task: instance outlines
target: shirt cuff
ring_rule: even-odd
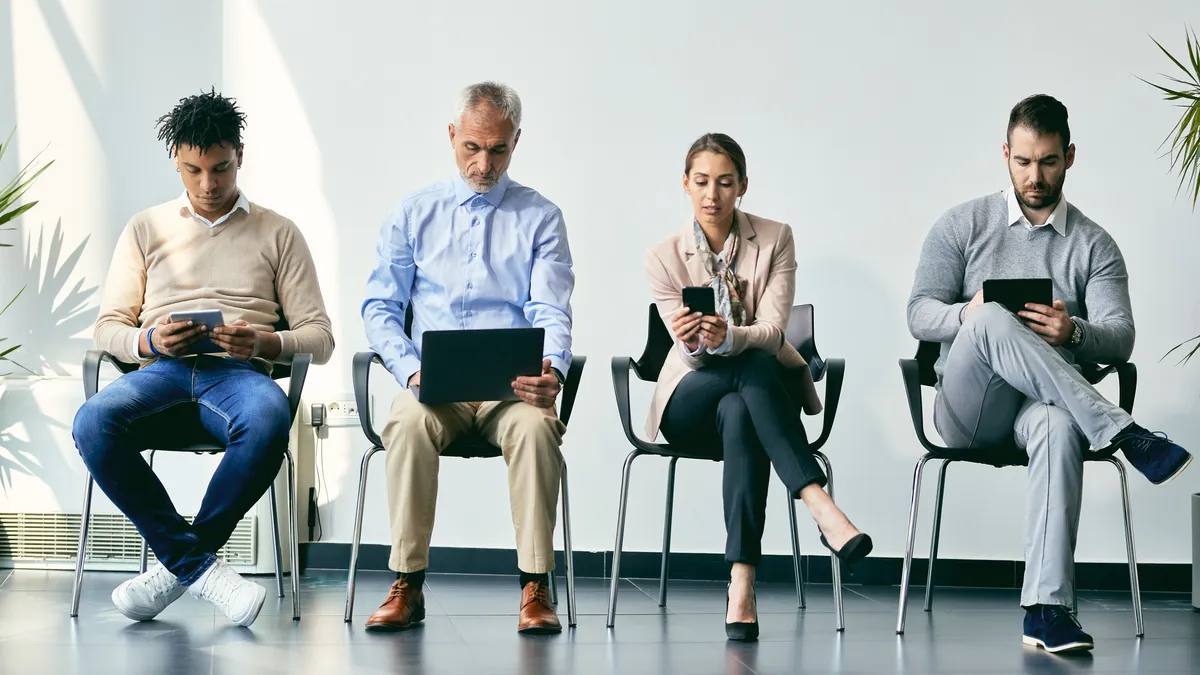
[[[544,358],[549,360],[552,368],[558,370],[564,377],[564,382],[569,370],[569,362],[565,360],[559,355],[545,355]]]
[[[397,361],[394,366],[390,370],[402,388],[408,389],[411,377],[421,369],[420,359],[412,355],[406,355]]]
[[[698,357],[705,351],[705,347],[702,341],[698,347],[695,351],[689,350],[681,341],[680,346],[681,350],[687,355],[691,357]]]
[[[732,350],[733,331],[727,328],[726,335],[723,342],[715,349],[708,349],[708,352],[713,355],[720,356],[729,354]]]
[[[144,363],[153,359],[153,356],[143,358],[140,354],[140,342],[143,334],[147,332],[147,329],[141,329],[133,333],[133,338],[131,350],[132,355],[136,361]]]

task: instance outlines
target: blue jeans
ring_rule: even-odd
[[[142,369],[120,377],[93,396],[77,412],[72,433],[84,463],[101,490],[130,519],[160,561],[186,587],[206,571],[239,522],[267,490],[277,474],[288,443],[290,416],[287,396],[274,381],[251,364],[222,357],[202,356],[182,359],[162,359]],[[167,449],[193,443],[210,443],[226,447],[192,525],[176,511],[164,487],[140,453],[148,449]]]

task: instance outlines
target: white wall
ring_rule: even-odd
[[[1173,344],[1200,331],[1192,266],[1200,235],[1200,217],[1180,198],[1158,147],[1177,113],[1134,76],[1154,77],[1169,65],[1146,34],[1180,50],[1185,24],[1200,24],[1200,8],[1190,0],[969,3],[931,1],[837,3],[606,2],[432,3],[227,1],[203,12],[196,3],[13,1],[0,6],[0,132],[16,123],[20,162],[42,149],[57,162],[31,195],[44,201],[21,223],[22,247],[0,252],[0,296],[28,282],[44,292],[25,296],[0,322],[0,333],[25,340],[22,356],[59,380],[43,405],[0,403],[0,428],[25,445],[0,450],[14,481],[0,490],[0,510],[27,500],[75,511],[82,469],[68,438],[78,366],[115,238],[132,212],[178,195],[180,186],[151,123],[179,98],[211,86],[238,98],[249,117],[243,187],[251,197],[296,219],[314,250],[339,343],[334,361],[311,374],[307,398],[320,401],[350,391],[349,357],[366,345],[357,311],[379,224],[402,194],[455,171],[445,129],[459,87],[492,77],[516,86],[526,105],[524,132],[511,175],[557,201],[566,215],[577,266],[575,351],[591,358],[565,448],[571,469],[577,550],[611,548],[621,464],[629,448],[618,428],[607,361],[614,355],[640,353],[648,294],[640,266],[643,249],[685,223],[689,213],[679,185],[684,152],[696,135],[717,130],[732,134],[748,152],[751,183],[746,210],[790,222],[798,231],[798,301],[816,304],[821,350],[849,361],[841,413],[828,450],[837,472],[839,502],[885,556],[901,556],[912,467],[919,454],[905,410],[895,359],[913,353],[903,314],[921,241],[932,221],[947,207],[1006,185],[1000,150],[1009,107],[1028,93],[1049,92],[1069,105],[1079,157],[1066,189],[1070,199],[1115,235],[1127,258],[1140,337],[1138,420],[1200,450],[1200,365],[1181,368],[1158,359]],[[943,556],[1021,559],[1023,472],[959,466],[948,485]],[[435,546],[513,546],[501,462],[444,462]],[[1149,563],[1189,560],[1188,495],[1200,480],[1195,469],[1168,487],[1155,489],[1135,475],[1133,494],[1141,558]],[[677,551],[723,551],[718,464],[690,462],[680,465],[674,543]],[[330,428],[323,459],[330,500],[322,506],[327,541],[348,541],[359,458],[365,444],[355,427]],[[1088,472],[1079,560],[1123,561],[1117,481],[1101,466]],[[635,473],[626,546],[632,551],[658,548],[666,462],[646,458]],[[25,243],[51,233],[61,217],[64,258],[86,241],[61,290],[40,280]],[[388,542],[381,460],[370,485],[365,541]],[[782,492],[775,484],[764,550],[789,552]],[[818,552],[814,528],[805,525],[803,547]],[[65,302],[76,281],[83,295]]]

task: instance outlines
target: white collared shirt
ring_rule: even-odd
[[[1015,189],[1011,187],[1007,190],[1008,213],[1008,223],[1010,227],[1022,223],[1030,231],[1042,225],[1033,225],[1026,217],[1016,196]],[[1057,206],[1043,225],[1049,225],[1060,235],[1066,236],[1066,226],[1068,203],[1064,196],[1060,196]]]
[[[250,212],[250,203],[244,192],[239,190],[239,195],[232,209],[227,213],[219,218],[215,221],[210,221],[206,218],[195,213],[186,189],[179,200],[180,207],[179,211],[181,216],[189,217],[193,218],[206,225],[211,229],[221,224],[227,220],[240,209],[248,215]]]
[[[240,190],[236,201],[232,209],[215,221],[211,221],[206,218],[195,213],[186,189],[179,199],[179,214],[184,217],[190,217],[204,224],[211,229],[225,222],[240,209],[248,215],[250,211],[250,203],[244,192]],[[155,357],[141,357],[139,348],[141,337],[149,329],[143,329],[133,333],[132,354],[141,362],[148,361]]]

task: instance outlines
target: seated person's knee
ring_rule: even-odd
[[[532,405],[520,403],[514,405],[514,409],[508,412],[509,418],[506,423],[504,433],[508,440],[514,443],[514,447],[542,452],[554,451],[561,445],[562,433],[562,424],[553,410],[538,408]]]
[[[738,424],[749,420],[749,411],[744,398],[738,392],[732,392],[722,397],[718,403],[717,410],[718,423],[722,426],[730,424]]]

